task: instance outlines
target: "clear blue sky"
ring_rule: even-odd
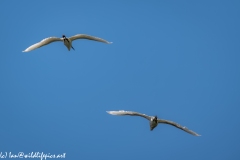
[[[190,1],[171,1],[167,0],[139,1],[114,1],[109,0],[69,1],[0,1],[1,39],[0,68],[0,103],[1,109],[0,124],[1,128],[0,137],[1,152],[42,152],[56,154],[67,152],[67,159],[73,160],[78,159],[87,160],[98,159],[111,160],[155,159],[174,160],[178,159],[191,160],[215,159],[220,160],[240,160],[240,63],[240,9],[240,1],[214,0]],[[113,116],[106,113],[107,110],[127,110],[136,111],[150,115],[156,115],[160,118],[171,120],[184,125],[202,135],[201,137],[196,137],[168,125],[160,125],[153,131],[149,131],[149,122],[142,118]],[[60,41],[27,53],[21,52],[31,45],[47,37],[54,36],[59,37],[63,34],[70,36],[81,33],[98,36],[114,43],[110,45],[86,40],[73,41],[74,50],[69,51]]]

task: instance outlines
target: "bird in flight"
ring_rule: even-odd
[[[74,51],[75,50],[72,45],[72,41],[79,39],[85,39],[92,40],[105,43],[109,44],[113,43],[100,38],[84,34],[78,34],[76,35],[68,38],[64,35],[62,35],[62,38],[54,37],[52,37],[46,38],[41,41],[37,43],[32,45],[23,51],[24,52],[28,52],[41,47],[48,44],[53,43],[51,42],[63,41],[65,46],[67,47],[70,52],[71,47]]]
[[[108,111],[106,112],[112,115],[117,115],[122,116],[126,115],[135,116],[139,116],[147,119],[148,121],[149,119],[150,124],[150,128],[151,132],[156,126],[157,128],[158,123],[162,123],[171,125],[180,129],[186,132],[195,136],[201,136],[195,132],[190,130],[185,127],[178,124],[174,122],[162,119],[158,119],[157,116],[148,116],[148,115],[136,112],[130,111],[118,110],[120,111]]]

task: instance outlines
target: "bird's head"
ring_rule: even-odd
[[[155,121],[156,123],[157,119],[157,116],[153,116],[151,119],[151,121]]]
[[[64,35],[61,36],[64,38],[66,38],[66,36]]]

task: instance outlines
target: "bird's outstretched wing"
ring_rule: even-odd
[[[46,38],[39,42],[35,44],[34,44],[23,51],[24,52],[28,52],[41,47],[50,43],[57,41],[61,41],[64,39],[55,37],[48,37],[50,38]]]
[[[76,35],[68,38],[72,41],[73,41],[77,39],[87,39],[101,42],[109,44],[113,43],[111,42],[109,42],[103,39],[96,37],[84,34],[78,34]]]
[[[162,119],[158,119],[158,123],[163,123],[171,125],[176,127],[182,130],[191,134],[195,136],[200,136],[200,135],[193,131],[189,130],[189,129],[174,122]]]
[[[118,110],[120,111],[107,111],[107,113],[114,115],[118,115],[122,116],[125,115],[136,116],[140,116],[149,120],[151,119],[151,117],[147,115],[141,113],[130,111]]]

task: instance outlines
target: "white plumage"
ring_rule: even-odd
[[[73,50],[74,48],[72,46],[72,41],[79,39],[85,39],[92,40],[105,43],[109,44],[113,43],[100,38],[84,34],[78,34],[76,35],[68,38],[64,35],[61,37],[63,38],[53,37],[46,38],[39,42],[29,47],[22,52],[28,52],[41,47],[48,44],[53,43],[51,42],[63,41],[65,46],[67,47],[70,52],[71,47]]]
[[[158,124],[159,123],[163,123],[171,125],[180,129],[195,136],[201,136],[195,132],[190,130],[185,127],[178,124],[174,122],[162,119],[158,119],[157,116],[148,116],[148,115],[136,112],[130,111],[118,110],[120,111],[107,111],[107,113],[114,115],[122,116],[126,115],[135,116],[140,116],[144,118],[145,118],[150,121],[150,130],[153,130]]]

